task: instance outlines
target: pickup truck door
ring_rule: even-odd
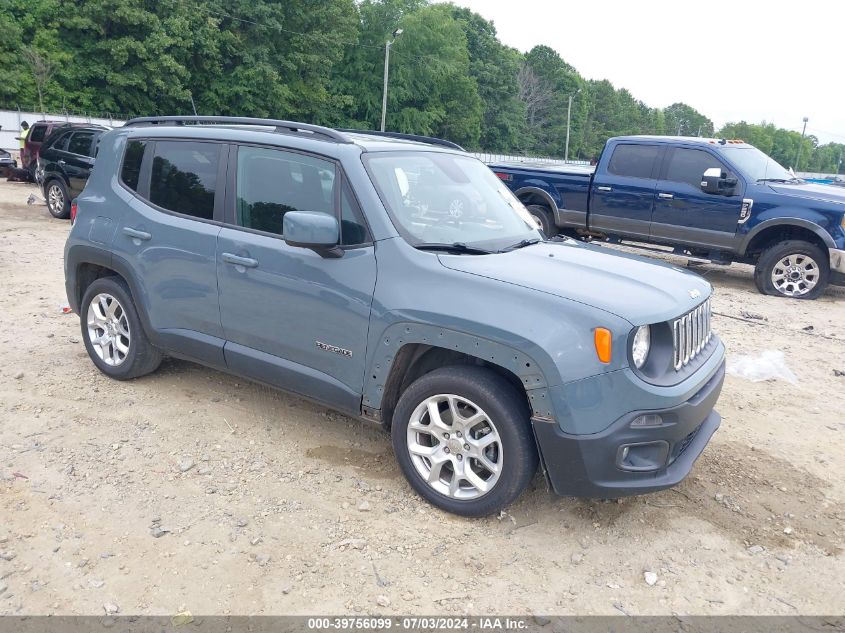
[[[652,215],[657,177],[664,148],[659,144],[622,143],[615,145],[605,167],[599,165],[591,187],[588,223],[589,229],[615,235],[648,238]]]
[[[309,397],[354,414],[360,411],[370,311],[376,278],[375,249],[358,208],[336,162],[298,152],[240,145],[231,154],[227,187],[226,220],[218,238],[217,274],[221,320],[226,340],[224,351],[227,366],[237,373]],[[288,245],[282,237],[283,215],[290,210],[316,211],[340,216],[343,257],[328,259],[311,250]]]
[[[736,233],[743,202],[744,183],[740,180],[730,196],[702,192],[700,184],[704,170],[717,166],[728,177],[737,177],[716,155],[704,149],[674,147],[669,149],[657,186],[657,192],[651,226],[652,240],[718,249],[732,250],[736,244]]]

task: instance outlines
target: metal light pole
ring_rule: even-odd
[[[808,119],[808,117],[803,117],[803,126],[801,138],[798,149],[796,159],[795,170],[799,170],[798,163],[799,163],[802,149],[803,141],[805,135]]]
[[[402,33],[403,29],[396,29],[392,34],[393,39],[386,42],[383,82],[383,94],[380,131],[385,131],[386,112],[388,87],[389,65],[390,48],[396,37]]]
[[[568,155],[570,139],[571,117],[571,113],[572,101],[574,96],[581,92],[581,87],[574,93],[569,95],[568,100],[567,123],[567,129],[565,147],[565,162],[568,161]]]

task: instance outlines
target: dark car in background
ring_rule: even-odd
[[[14,160],[9,152],[3,149],[0,149],[0,172],[5,168],[16,168],[18,163]]]
[[[58,126],[64,126],[69,124],[63,121],[50,121],[44,120],[33,123],[26,137],[24,145],[20,152],[20,163],[21,168],[26,169],[31,179],[35,181],[35,175],[40,148],[44,142]]]
[[[83,189],[93,167],[97,143],[100,137],[109,128],[91,124],[68,124],[56,128],[44,142],[38,158],[37,179],[40,184],[50,212],[55,218],[64,219],[70,217],[70,203]]]

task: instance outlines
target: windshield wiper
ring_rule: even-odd
[[[787,179],[783,178],[760,178],[756,180],[758,183],[763,182],[791,183],[792,182],[801,182],[801,179],[797,178],[791,178]]]
[[[524,239],[502,250],[509,251],[518,249],[533,245],[541,242],[542,240],[539,238],[527,238],[529,239]]]
[[[493,254],[497,252],[480,248],[469,246],[461,242],[456,242],[452,243],[423,243],[414,245],[416,249],[432,251],[440,251],[453,253],[477,255],[489,254]]]

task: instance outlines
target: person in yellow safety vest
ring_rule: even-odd
[[[20,145],[20,159],[22,165],[23,163],[23,151],[25,147],[26,141],[29,131],[30,127],[27,121],[23,121],[21,124],[21,132],[19,137]]]
[[[23,121],[21,124],[21,133],[19,137],[20,143],[20,149],[23,150],[25,146],[26,139],[28,135],[29,131],[29,125],[27,121]]]

